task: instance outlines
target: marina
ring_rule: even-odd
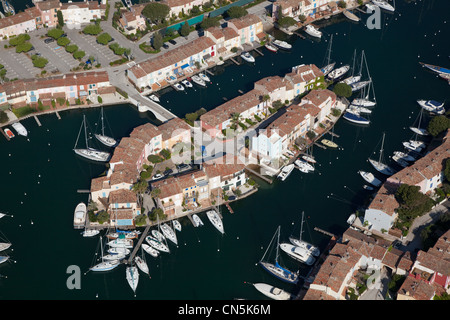
[[[390,154],[410,138],[411,113],[416,96],[407,104],[411,90],[439,99],[447,97],[448,84],[438,79],[431,79],[424,69],[412,70],[407,67],[417,62],[417,52],[409,55],[410,48],[401,49],[403,39],[396,37],[395,41],[384,39],[386,46],[399,47],[399,58],[389,57],[402,70],[408,70],[394,91],[384,79],[382,66],[387,56],[380,48],[377,52],[379,32],[352,25],[352,39],[358,39],[365,46],[368,56],[380,56],[370,60],[373,80],[377,87],[377,107],[370,119],[372,126],[358,127],[341,120],[335,125],[339,146],[335,149],[314,148],[314,156],[320,164],[313,173],[306,175],[294,169],[285,181],[274,180],[270,185],[263,179],[254,178],[260,186],[259,191],[247,198],[233,203],[233,215],[224,208],[222,216],[227,232],[224,236],[208,221],[205,212],[196,213],[204,223],[203,227],[194,227],[188,216],[181,217],[182,232],[177,234],[178,247],[169,242],[171,253],[158,256],[157,260],[148,254],[147,261],[151,278],[140,276],[136,287],[128,283],[126,269],[139,254],[151,227],[140,227],[141,233],[130,254],[127,267],[121,264],[104,274],[89,272],[83,279],[82,290],[68,290],[64,286],[67,274],[54,274],[37,256],[42,253],[41,244],[31,241],[38,238],[49,243],[51,252],[63,252],[55,263],[62,271],[75,262],[85,271],[90,265],[98,236],[85,238],[72,225],[74,209],[78,202],[86,202],[87,195],[76,190],[89,190],[90,179],[105,172],[104,164],[87,162],[74,156],[70,143],[76,136],[83,116],[81,111],[65,112],[61,121],[47,115],[40,116],[43,126],[32,119],[20,120],[28,130],[33,144],[17,137],[8,142],[2,138],[1,155],[9,169],[1,173],[2,181],[13,186],[15,180],[29,180],[36,190],[24,185],[19,192],[7,191],[5,195],[10,199],[1,210],[14,213],[21,220],[2,221],[2,230],[7,230],[13,243],[30,243],[26,253],[15,250],[13,254],[18,264],[2,263],[1,274],[8,274],[8,279],[1,279],[2,290],[0,297],[10,299],[32,298],[103,299],[131,299],[135,296],[144,299],[227,299],[238,296],[256,299],[266,298],[252,286],[244,286],[242,282],[266,283],[294,296],[300,290],[298,285],[275,282],[273,277],[255,263],[260,261],[277,225],[281,225],[281,230],[292,230],[292,223],[298,223],[299,207],[310,213],[308,224],[320,226],[321,230],[312,235],[312,243],[324,249],[329,241],[329,236],[342,233],[347,227],[347,216],[364,201],[352,194],[345,195],[350,204],[327,199],[325,194],[332,192],[345,192],[344,184],[361,194],[364,182],[356,171],[372,169],[366,160],[384,130],[390,135],[383,148]],[[201,105],[211,108],[223,102],[222,97],[233,98],[236,93],[263,76],[280,73],[298,61],[319,63],[312,52],[312,47],[325,53],[326,43],[310,44],[305,41],[288,39],[292,44],[291,53],[276,53],[283,58],[272,60],[270,53],[256,58],[255,65],[227,65],[222,73],[214,72],[213,84],[206,91],[183,94],[173,91],[160,96],[162,103],[170,106],[181,117]],[[108,120],[113,125],[115,137],[125,137],[135,126],[151,121],[151,117],[140,114],[128,105],[108,107]],[[328,34],[334,33],[333,57],[342,58],[351,56],[354,41],[342,35],[350,32],[346,23],[320,28]],[[298,270],[302,278],[309,273],[310,268],[296,262],[282,252],[290,270]],[[33,168],[24,173],[20,169],[28,164],[20,155],[26,147],[35,155]],[[396,11],[402,10],[402,18],[415,20],[418,13],[406,4],[399,4]],[[394,23],[389,31],[393,34],[404,32],[403,25],[415,25],[408,20]],[[182,274],[181,270],[202,272],[203,278],[189,279]],[[86,110],[86,115],[91,122],[98,118],[99,109]],[[433,81],[434,86],[427,92],[420,91],[424,81]],[[222,276],[216,284],[217,290],[208,290],[211,278]],[[40,294],[25,290],[30,285],[41,287]],[[229,79],[245,78],[245,82],[235,86]],[[62,174],[70,183],[59,187]],[[21,280],[20,274],[31,272],[29,279]],[[184,284],[175,293],[172,287],[177,284]],[[48,202],[58,210],[46,210]],[[236,266],[236,256],[243,257]],[[128,279],[136,280],[134,271]],[[428,53],[427,60],[431,60],[434,54]],[[394,104],[397,112],[389,113]],[[282,235],[279,241],[287,241],[286,236]],[[27,269],[32,262],[35,270]],[[52,284],[44,280],[53,278]],[[419,52],[426,58],[427,53]],[[56,237],[62,241],[52,241]]]

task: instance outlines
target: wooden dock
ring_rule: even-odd
[[[88,189],[79,189],[78,188],[77,193],[90,193],[90,190]]]
[[[296,31],[292,32],[299,37],[304,40],[305,39],[307,38],[302,34]]]
[[[60,121],[61,118],[58,112],[56,110],[55,112],[57,117]]]
[[[228,209],[232,215],[234,212],[230,206],[228,202],[225,203],[225,204]]]
[[[273,180],[266,177],[247,167],[244,168],[246,169],[243,169],[258,177],[259,178],[260,178],[270,184],[274,183],[273,182]]]
[[[314,230],[315,231],[322,233],[331,237],[337,238],[336,237],[334,234],[327,231],[321,229],[317,227],[315,227]]]
[[[327,149],[326,146],[323,145],[318,143],[319,142],[314,142],[314,146],[315,145],[323,149]]]
[[[241,90],[239,90],[237,91],[241,94],[243,94],[245,93]]]
[[[230,58],[236,65],[240,65],[240,63],[236,61],[233,57],[230,57]]]
[[[34,116],[34,120],[35,119],[37,124],[39,125],[37,126],[41,126],[41,124],[37,116],[35,114]]]
[[[148,233],[151,226],[152,225],[148,224],[145,229],[143,233],[141,235],[136,245],[127,260],[123,260],[126,262],[124,263],[132,264],[134,258],[137,252],[140,248]]]
[[[205,73],[206,72],[211,75],[214,76],[214,73],[207,69],[205,69]]]
[[[264,55],[258,48],[254,48],[254,49],[259,55],[264,56]]]

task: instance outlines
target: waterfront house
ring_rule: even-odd
[[[237,157],[233,155],[224,155],[226,156],[206,161],[202,165],[202,169],[208,176],[210,194],[221,195],[223,190],[224,192],[235,190],[247,182],[247,177],[244,170],[246,165]]]
[[[331,110],[336,106],[337,97],[335,93],[327,89],[321,89],[317,90],[312,90],[305,96],[301,100],[300,105],[307,104],[311,104],[320,109],[320,113],[316,117],[314,121],[313,128],[316,129],[319,124],[325,122],[327,116],[331,114]]]
[[[259,45],[259,42],[266,36],[263,30],[263,26],[262,21],[257,15],[252,14],[248,14],[240,18],[232,19],[228,21],[227,26],[235,30],[238,34],[240,38],[240,45],[242,46],[245,44],[251,44],[256,41]]]
[[[143,157],[146,159],[149,155],[159,153],[162,149],[162,135],[160,131],[159,131],[157,127],[149,123],[134,128],[130,134],[130,138],[136,139],[145,144]]]
[[[170,9],[169,16],[172,17],[178,18],[181,14],[189,15],[192,8],[195,6],[199,7],[200,10],[204,3],[210,2],[210,0],[164,0],[160,3],[167,5]]]
[[[214,138],[224,130],[229,128],[236,129],[245,124],[245,119],[252,119],[256,115],[264,119],[263,113],[267,112],[267,102],[263,101],[263,93],[258,90],[254,89],[246,93],[233,99],[228,101],[221,105],[211,110],[200,116],[200,122],[202,130],[207,132],[210,136]]]
[[[41,19],[41,14],[37,8],[33,7],[33,8],[26,9],[22,12],[17,13],[17,14],[0,19],[0,37],[5,39],[10,37],[20,35],[18,34],[28,33],[37,29],[42,24]]]
[[[292,67],[291,72],[286,74],[285,78],[292,84],[291,91],[288,91],[285,98],[291,100],[298,96],[303,94],[308,91],[315,89],[319,89],[324,83],[324,74],[316,65],[312,64],[307,65],[304,64]]]
[[[364,213],[364,222],[370,230],[384,231],[388,231],[393,225],[398,215],[396,211],[400,206],[395,197],[393,193],[383,185],[379,190]]]
[[[268,103],[278,100],[285,103],[285,100],[290,100],[286,92],[292,91],[292,87],[290,82],[285,78],[278,76],[271,76],[259,80],[254,83],[254,89],[261,91],[264,96],[267,96],[271,99],[267,100],[267,104]],[[268,110],[265,111],[268,112]]]
[[[108,212],[110,216],[110,225],[119,227],[124,226],[134,226],[134,218],[141,213],[141,209],[137,205],[137,195],[132,191],[124,189],[118,189],[120,190],[111,191],[108,198]]]
[[[201,37],[191,42],[171,50],[158,57],[151,58],[133,66],[127,71],[128,79],[139,89],[147,87],[151,87],[157,83],[164,83],[166,78],[170,76],[177,76],[180,72],[184,72],[190,68],[194,68],[197,64],[201,65],[208,62],[206,61],[216,55],[216,46],[213,40],[208,37]]]
[[[307,14],[307,10],[309,10],[311,4],[309,0],[278,0],[272,3],[272,18],[275,22],[280,16],[287,17],[298,18],[298,16]]]
[[[60,9],[63,15],[64,23],[70,26],[79,26],[82,24],[87,24],[94,20],[100,19],[105,16],[106,10],[106,4],[100,3],[97,1],[87,1],[73,2],[69,0],[67,3],[62,3]]]
[[[219,56],[225,58],[230,55],[235,55],[231,50],[234,48],[241,48],[240,37],[236,30],[230,27],[221,28],[219,27],[212,27],[205,30],[205,37],[209,37],[216,43],[217,53]]]
[[[134,166],[137,171],[141,169],[146,160],[145,153],[145,144],[139,140],[129,137],[123,137],[120,141],[118,145],[114,150],[114,152],[110,160],[110,165],[113,169],[115,165],[120,164],[129,164]]]
[[[58,24],[57,11],[60,10],[61,4],[62,3],[58,0],[49,0],[45,1],[35,1],[35,5],[36,7],[39,11],[41,15],[41,19],[44,26],[49,27],[56,27]]]
[[[190,144],[191,140],[191,127],[183,120],[179,118],[174,118],[157,127],[162,136],[161,138],[162,142],[162,149],[166,149],[173,152],[173,147],[179,143],[183,143]]]

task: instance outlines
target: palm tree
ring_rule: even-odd
[[[146,181],[144,180],[140,180],[132,186],[132,190],[136,193],[138,200],[138,204],[140,208],[142,206],[141,202],[142,198],[142,194],[147,190],[148,185]]]
[[[239,124],[241,120],[241,116],[239,112],[238,114],[237,112],[232,114],[231,123],[232,123],[232,127],[235,127],[235,131],[237,129]]]

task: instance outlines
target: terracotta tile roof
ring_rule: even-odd
[[[395,210],[399,208],[399,204],[395,198],[394,194],[390,192],[386,189],[384,185],[381,186],[381,187],[374,198],[370,204],[368,208],[370,209],[379,210],[391,216],[395,214]]]
[[[120,204],[131,203],[135,203],[137,202],[137,198],[136,194],[132,191],[124,189],[118,189],[120,190],[115,190],[110,192],[109,195],[109,204],[113,204],[116,203]]]
[[[431,285],[420,279],[416,279],[412,277],[408,276],[403,283],[398,292],[400,294],[408,296],[416,300],[430,300],[434,297],[435,293],[435,288]]]
[[[443,234],[437,241],[433,247],[428,249],[428,253],[436,257],[436,258],[445,260],[450,261],[450,230],[449,230]]]
[[[335,93],[327,89],[321,89],[317,90],[313,90],[309,92],[306,96],[302,98],[302,103],[304,102],[308,102],[318,107],[328,99],[332,99],[330,100],[335,102],[337,97]]]
[[[286,86],[288,82],[285,78],[282,78],[278,76],[271,76],[259,80],[255,82],[255,89],[261,90],[265,90],[267,93],[271,93],[281,88],[286,87]]]
[[[1,29],[26,22],[31,20],[35,21],[35,19],[41,15],[39,11],[40,10],[35,7],[27,9],[26,9],[22,12],[17,13],[17,14],[0,19],[0,29]]]
[[[203,163],[203,169],[206,174],[209,178],[217,177],[218,176],[222,177],[222,180],[226,180],[227,177],[241,171],[245,169],[245,164],[240,161],[239,158],[233,155],[225,155],[225,156],[215,159],[210,160]]]
[[[161,134],[161,133],[157,127],[150,123],[145,124],[137,127],[133,129],[134,130],[130,133],[130,137],[139,140],[145,144],[149,143],[151,139]]]
[[[164,0],[161,2],[172,8],[182,6],[184,6],[191,3],[195,1],[196,0]]]
[[[110,189],[109,178],[106,176],[100,176],[102,177],[93,178],[91,181],[91,186],[90,191],[92,192],[99,191],[105,189]]]
[[[318,290],[309,289],[304,296],[302,300],[335,300],[337,299],[333,297],[322,291]]]
[[[139,173],[138,172],[135,165],[127,164],[118,164],[114,166],[114,172],[111,174],[110,179],[110,185],[114,185],[123,183],[132,184],[136,183],[138,180]]]
[[[41,11],[45,11],[53,9],[59,9],[61,5],[60,1],[58,0],[49,0],[45,1],[37,2],[35,4]]]
[[[161,191],[159,198],[162,199],[170,197],[179,194],[183,193],[184,189],[192,187],[197,185],[196,179],[206,178],[205,173],[199,170],[194,172],[193,172],[179,176],[172,176],[163,180],[157,181],[152,183],[152,189],[157,188]]]
[[[184,131],[188,130],[190,133],[190,126],[183,120],[179,118],[174,118],[164,123],[159,126],[158,127],[159,132],[161,132],[162,136],[162,140],[167,140],[174,136],[179,134],[183,131]]]
[[[233,24],[238,29],[243,29],[248,27],[252,25],[254,25],[258,23],[262,23],[262,20],[257,16],[253,14],[247,14],[246,16],[239,18],[232,19],[228,21],[228,24]]]
[[[222,123],[231,118],[233,113],[238,113],[240,114],[255,106],[256,106],[262,102],[263,93],[258,90],[254,89],[244,94],[226,102],[202,115],[200,118],[201,121],[209,125],[214,127]]]
[[[423,252],[425,251],[420,250],[417,255],[416,259],[416,263],[418,262],[422,266],[430,269],[436,272],[438,272],[446,276],[450,276],[450,261],[448,260],[441,259],[428,252]]]
[[[192,56],[202,52],[202,51],[215,45],[214,41],[207,37],[200,37],[200,38],[169,51],[160,56],[153,58],[149,59],[130,68],[129,71],[133,73],[137,78],[140,78],[155,71],[171,66],[175,64]]]
[[[129,220],[134,218],[133,210],[131,209],[119,209],[111,208],[110,207],[112,216],[111,219],[122,220]]]

